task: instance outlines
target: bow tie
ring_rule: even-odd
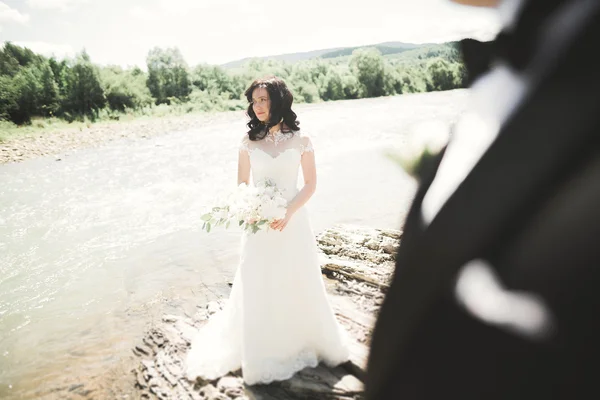
[[[528,64],[537,44],[539,30],[554,13],[561,12],[561,7],[576,0],[522,0],[524,3],[514,27],[510,30],[504,30],[498,34],[495,40],[488,42],[482,42],[472,39],[465,39],[460,42],[462,54],[468,74],[469,85],[478,77],[489,70],[493,63],[503,63],[508,65],[516,71],[522,71]]]
[[[474,39],[464,39],[460,43],[463,58],[468,74],[469,85],[481,75],[487,72],[491,68],[492,64],[497,62],[506,64],[518,71],[523,70],[527,64],[532,51],[527,41],[517,41],[516,36],[505,32],[500,32],[495,40],[487,42],[481,42]]]

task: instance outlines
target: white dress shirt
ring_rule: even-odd
[[[524,76],[516,72],[506,65],[499,64],[494,66],[491,71],[481,77],[472,85],[468,108],[455,125],[452,138],[449,143],[434,180],[423,200],[421,210],[423,221],[429,225],[448,199],[466,177],[497,137],[501,127],[507,120],[522,100],[528,88],[528,83]],[[503,284],[494,269],[487,260],[475,259],[467,263],[459,270],[455,287],[455,298],[472,316],[490,325],[496,325],[505,330],[530,338],[544,337],[553,323],[552,313],[543,300],[533,294],[508,290]],[[510,30],[523,0],[504,0],[499,9],[501,21],[505,30]]]
[[[454,128],[452,136],[434,179],[422,202],[421,213],[425,224],[430,224],[444,204],[464,179],[497,137],[501,127],[519,104],[526,91],[527,83],[524,77],[513,70],[507,65],[500,64],[494,66],[491,71],[481,77],[472,84],[470,91],[470,97],[467,110],[459,119]],[[504,28],[509,30],[512,26],[523,0],[504,0],[498,8],[500,20]]]

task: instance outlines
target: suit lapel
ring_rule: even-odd
[[[374,334],[371,360],[377,357],[377,376],[369,376],[372,388],[382,387],[380,379],[385,379],[396,358],[383,355],[402,353],[438,295],[451,283],[462,265],[476,257],[481,256],[501,245],[505,234],[518,227],[548,194],[548,190],[576,165],[579,156],[598,143],[598,133],[591,128],[599,126],[600,114],[596,106],[600,103],[600,79],[593,78],[600,67],[591,57],[597,46],[597,39],[600,35],[596,8],[595,20],[584,28],[560,62],[549,68],[544,81],[531,91],[518,110],[502,129],[496,140],[442,208],[430,225],[417,238],[413,237],[409,247],[403,242],[398,255],[397,268],[393,283],[385,300]],[[416,225],[415,217],[420,214],[420,197],[411,210],[411,224]]]

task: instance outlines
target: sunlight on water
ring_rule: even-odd
[[[0,397],[34,398],[68,382],[77,382],[77,377],[100,375],[129,356],[132,343],[141,336],[145,327],[164,312],[177,313],[192,312],[196,305],[227,294],[236,265],[240,235],[235,231],[201,232],[200,215],[216,196],[235,186],[237,169],[237,145],[245,130],[243,115],[230,120],[149,139],[123,140],[98,148],[70,152],[57,163],[54,156],[0,166]],[[308,206],[316,233],[339,222],[390,228],[399,227],[415,190],[415,182],[382,154],[390,146],[402,146],[403,136],[416,123],[434,120],[451,123],[460,112],[466,99],[466,90],[385,98],[303,105],[296,108],[304,133],[310,135],[315,146],[319,178],[318,190]]]

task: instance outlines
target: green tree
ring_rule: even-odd
[[[384,72],[384,60],[380,51],[375,48],[360,48],[353,51],[350,62],[350,66],[362,87],[363,97],[375,97],[385,95]]]
[[[351,74],[347,74],[342,77],[343,83],[343,87],[344,95],[346,99],[356,99],[360,97],[361,93],[361,88],[360,83],[356,77]]]
[[[195,67],[192,72],[191,79],[192,84],[199,89],[214,94],[227,94],[227,98],[239,98],[244,89],[244,85],[238,77],[230,75],[221,68],[217,66],[211,66],[204,64]]]
[[[18,109],[11,115],[13,122],[18,124],[29,123],[32,116],[39,114],[39,110],[41,105],[42,87],[41,82],[36,73],[36,69],[34,65],[26,68],[21,68],[17,74],[13,79],[13,82],[17,90],[17,99]]]
[[[74,65],[69,70],[66,79],[66,84],[65,97],[63,105],[63,109],[69,120],[73,116],[83,117],[85,114],[94,120],[96,118],[99,110],[104,107],[106,101],[100,80],[98,67],[91,63],[90,59],[85,51],[78,55]]]
[[[448,90],[456,88],[455,76],[449,65],[446,61],[442,60],[438,60],[429,64],[427,71],[429,75],[429,79],[427,82],[427,91],[433,91]]]
[[[18,109],[18,92],[14,84],[13,80],[10,76],[6,76],[0,75],[0,120],[13,120],[13,116],[14,116]]]
[[[415,85],[411,76],[404,74],[401,78],[402,89],[402,93],[413,93],[418,92],[418,88]]]
[[[177,104],[177,107],[160,106],[160,113],[224,110],[237,110],[245,107],[244,90],[254,79],[274,74],[285,80],[299,102],[315,102],[321,100],[337,100],[466,87],[466,73],[458,47],[454,44],[435,45],[383,57],[378,49],[356,49],[350,57],[315,59],[292,63],[279,60],[251,59],[240,67],[230,69],[204,64],[189,69],[177,48],[164,49],[156,48],[149,52],[147,58],[148,74],[139,68],[99,67],[93,64],[85,52],[70,60],[48,59],[25,48],[7,42],[0,50],[0,118],[26,124],[34,116],[58,115],[68,120],[85,115],[96,117],[101,109],[107,106],[114,112],[122,112],[156,103]]]
[[[26,67],[32,64],[43,62],[44,58],[41,56],[37,55],[29,49],[15,45],[7,41],[0,52],[0,75],[5,75],[14,76],[17,74],[21,67]]]
[[[292,89],[294,92],[295,98],[298,102],[313,103],[319,101],[320,97],[319,96],[319,92],[317,86],[313,83],[302,81],[296,83]]]
[[[165,103],[170,104],[173,98],[183,101],[185,101],[191,92],[191,85],[187,66],[180,52],[177,48],[173,48],[161,49],[157,47],[149,51],[147,58],[148,76],[147,85],[157,104]]]
[[[67,79],[69,74],[69,65],[67,60],[61,60],[59,63],[55,58],[51,57],[48,61],[49,66],[51,69],[61,98],[66,96],[67,83]]]
[[[41,66],[41,74],[40,78],[41,82],[41,94],[40,98],[41,108],[41,115],[46,116],[52,116],[59,110],[61,98],[60,98],[58,86],[52,69],[48,62],[44,62]]]
[[[343,81],[341,76],[338,72],[334,70],[330,70],[326,76],[324,82],[323,89],[321,97],[325,100],[339,100],[345,98],[344,87]]]
[[[403,93],[402,83],[401,78],[397,71],[390,65],[386,64],[384,67],[384,91],[385,95],[394,95]]]
[[[138,67],[130,70],[124,70],[118,66],[110,66],[102,69],[100,74],[103,88],[108,106],[111,110],[124,112],[127,109],[137,109],[152,104],[153,99],[149,90],[146,84],[146,78],[143,72]]]
[[[28,123],[33,116],[50,116],[58,109],[60,100],[53,73],[48,62],[44,57],[37,55],[27,48],[22,48],[7,42],[0,53],[0,74],[3,78],[2,83],[3,100],[0,113],[4,119],[9,118],[14,122],[19,124]]]

